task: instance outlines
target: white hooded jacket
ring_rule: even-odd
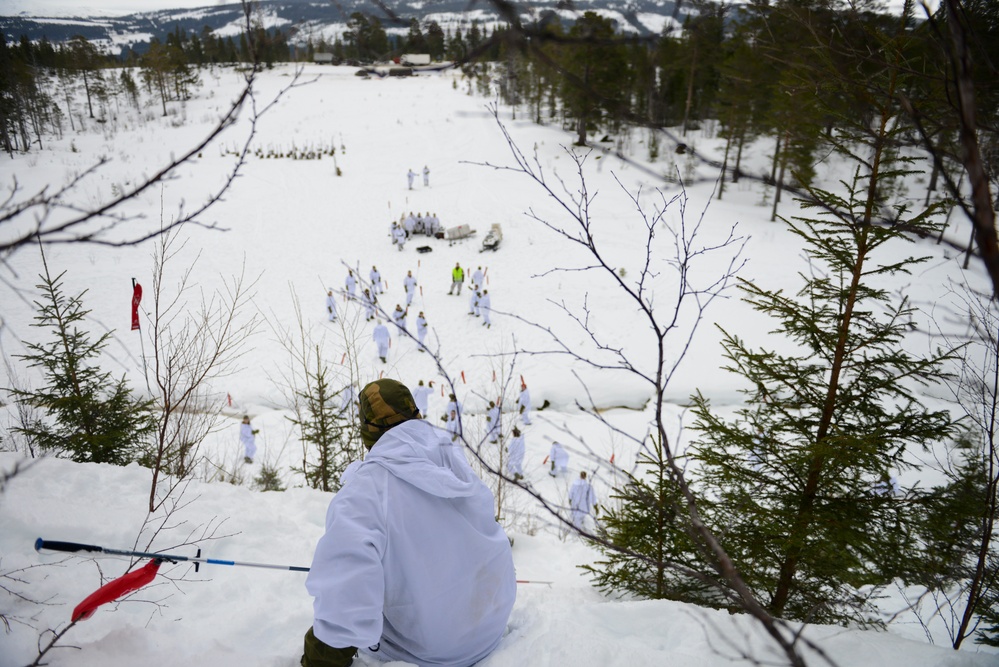
[[[493,495],[471,469],[460,447],[453,445],[448,435],[423,420],[410,420],[385,432],[363,461],[352,464],[343,475],[343,486],[329,505],[325,535],[319,540],[306,586],[314,601],[314,632],[318,639],[333,647],[378,647],[378,655],[419,665],[471,665],[488,655],[500,642],[517,593],[510,543],[494,517]]]

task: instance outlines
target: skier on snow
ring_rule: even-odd
[[[302,667],[336,667],[350,665],[358,647],[370,647],[380,659],[424,665],[470,666],[489,655],[502,639],[517,591],[510,542],[494,517],[492,494],[471,469],[461,448],[450,443],[446,435],[421,419],[409,390],[396,380],[383,379],[370,383],[360,392],[361,439],[370,450],[364,461],[352,463],[342,477],[343,485],[328,506],[325,535],[319,541],[305,587],[314,598],[314,622],[305,639]]]

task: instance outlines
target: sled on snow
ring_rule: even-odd
[[[475,235],[476,231],[466,224],[465,224],[445,229],[444,238],[451,243],[462,240]]]
[[[493,223],[490,230],[484,239],[479,252],[490,250],[494,251],[498,249],[502,241],[503,237],[501,227],[499,223]]]

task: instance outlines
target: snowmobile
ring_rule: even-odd
[[[496,251],[499,247],[503,237],[501,227],[499,223],[494,223],[484,239],[479,252],[490,250]]]

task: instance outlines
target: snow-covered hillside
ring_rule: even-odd
[[[289,357],[279,338],[296,333],[299,302],[306,332],[347,383],[353,359],[362,384],[383,375],[406,382],[435,381],[429,416],[437,420],[446,400],[441,391],[450,377],[467,409],[467,429],[473,440],[484,431],[485,403],[500,397],[511,407],[522,376],[536,405],[549,404],[527,429],[526,479],[553,504],[563,505],[569,481],[581,470],[591,471],[600,500],[606,503],[615,477],[609,461],[630,470],[637,454],[620,436],[580,414],[576,403],[596,406],[609,423],[640,438],[648,429],[650,388],[624,373],[595,371],[561,356],[525,353],[553,348],[544,324],[571,350],[588,354],[593,343],[556,304],[590,309],[592,325],[645,369],[653,364],[647,332],[613,286],[579,270],[592,260],[524,212],[563,225],[558,204],[521,174],[487,165],[510,165],[510,149],[485,100],[469,93],[469,83],[451,72],[400,79],[360,79],[350,68],[308,67],[303,80],[259,120],[253,154],[230,192],[201,220],[220,229],[187,225],[180,233],[186,245],[171,262],[169,285],[190,267],[192,283],[209,296],[240,272],[257,281],[243,319],[262,318],[235,373],[213,382],[211,395],[231,418],[204,446],[209,459],[170,517],[147,517],[149,471],[44,459],[17,475],[0,496],[0,576],[0,584],[43,604],[35,606],[0,592],[0,612],[17,619],[3,638],[0,667],[32,661],[39,631],[64,627],[75,603],[128,565],[123,560],[66,558],[34,553],[34,538],[77,541],[118,548],[174,549],[193,556],[193,539],[213,558],[308,566],[330,496],[300,487],[301,448],[289,418]],[[607,599],[592,589],[576,567],[598,556],[517,490],[508,488],[501,512],[511,537],[521,586],[507,638],[482,665],[743,665],[780,659],[751,620],[676,603]],[[299,573],[204,567],[197,575],[178,565],[153,587],[73,628],[50,665],[296,665],[312,608]],[[630,196],[637,192],[646,214],[659,210],[682,190],[659,176],[679,173],[691,186],[664,214],[669,225],[701,223],[698,243],[714,247],[732,232],[745,241],[740,277],[793,292],[806,265],[797,238],[769,219],[768,196],[757,180],[744,179],[713,200],[715,174],[684,154],[647,162],[646,132],[637,131],[585,156],[583,168],[595,230],[610,265],[626,276],[637,276],[645,257],[645,222]],[[103,156],[111,162],[84,181],[75,198],[88,207],[107,201],[204,137],[241,86],[241,75],[222,70],[204,74],[205,85],[195,99],[161,117],[156,102],[136,114],[123,107],[102,126],[80,117],[89,128],[49,142],[45,151],[0,162],[0,179],[29,193],[64,183]],[[83,292],[94,331],[115,330],[105,368],[128,376],[138,392],[146,392],[142,360],[151,343],[128,329],[133,277],[146,287],[142,335],[148,336],[153,246],[51,246],[45,253],[54,272],[66,271],[67,293]],[[882,605],[886,615],[900,614],[885,633],[813,626],[805,631],[838,665],[995,665],[997,654],[934,648],[898,594],[890,588]],[[682,448],[684,404],[698,389],[722,407],[738,404],[740,383],[721,367],[718,322],[756,344],[768,339],[769,324],[732,294],[709,308],[669,387],[670,413]],[[443,370],[411,340],[395,335],[386,365],[378,360],[361,308],[340,298],[340,322],[328,323],[324,307],[327,288],[341,291],[348,265],[365,278],[376,265],[387,285],[380,305],[387,311],[404,302],[402,279],[411,270],[421,288],[410,310],[410,332],[418,310],[426,313]],[[151,229],[201,202],[220,186],[247,129],[245,118],[176,175],[127,209],[145,218],[120,228]],[[40,262],[37,250],[27,246],[4,265],[1,343],[8,361],[3,387],[38,379],[14,359],[39,332],[30,327]],[[499,117],[518,147],[572,194],[581,186],[567,136],[556,126],[539,127],[501,108]],[[986,284],[977,264],[965,272],[942,245],[918,248],[934,259],[892,285],[921,305],[946,307],[954,283]],[[436,212],[445,227],[468,223],[478,234],[458,243],[426,238],[397,251],[389,240],[389,224],[407,212]],[[492,327],[468,313],[469,297],[447,294],[454,263],[484,270],[494,310]],[[655,308],[669,312],[677,278],[667,265],[673,246],[664,226],[656,242]],[[733,260],[735,250],[722,250],[692,265],[691,280],[708,284]],[[245,412],[259,430],[257,461],[242,466],[237,423]],[[543,464],[552,438],[564,442],[571,454],[569,475],[552,480]],[[262,106],[292,80],[292,69],[280,67],[262,74],[257,98]],[[263,462],[278,467],[288,491],[261,493],[249,489]],[[719,158],[722,145],[708,127],[686,142],[709,157]],[[479,253],[481,240],[492,223],[501,223],[505,239],[497,252]],[[337,159],[303,160],[266,156],[333,147]],[[770,146],[760,141],[747,154],[747,170],[764,171]],[[684,311],[673,351],[678,357],[694,319]],[[429,185],[407,186],[406,173],[429,167]],[[818,173],[829,182],[840,174],[840,164],[823,162]],[[935,618],[928,629],[941,646],[947,646],[945,627]],[[925,185],[914,179],[909,196],[921,200]],[[4,471],[19,459],[9,452],[0,458]],[[2,425],[5,432],[15,417],[6,405]],[[928,343],[914,332],[910,345],[923,350]],[[926,314],[913,329],[931,328]],[[889,248],[903,257],[912,248]]]

